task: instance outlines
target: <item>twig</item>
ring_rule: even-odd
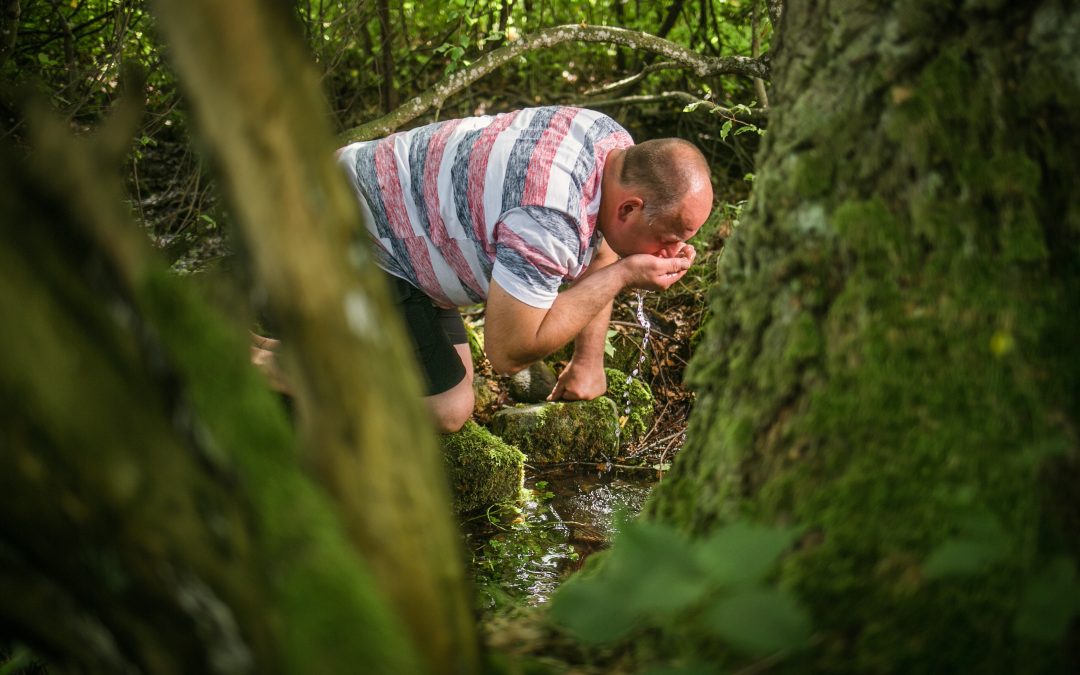
[[[595,87],[584,92],[584,96],[592,96],[600,94],[609,93],[624,88],[642,80],[648,75],[658,71],[687,68],[684,65],[668,61],[648,65],[639,72],[635,74],[614,82]]]
[[[746,108],[749,112],[740,111],[732,108],[728,108],[681,91],[669,91],[654,95],[635,95],[583,103],[590,108],[598,108],[608,106],[630,104],[642,104],[673,101],[679,101],[689,105],[696,105],[711,113],[716,114],[735,121],[743,121],[738,118],[761,121],[769,116],[766,108]]]

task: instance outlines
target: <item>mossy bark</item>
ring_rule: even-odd
[[[54,148],[36,148],[37,169],[14,161],[9,147],[0,148],[0,241],[0,352],[0,528],[0,621],[7,636],[27,642],[62,672],[143,673],[351,673],[359,662],[383,672],[411,672],[423,666],[404,626],[381,595],[376,580],[352,544],[330,498],[301,469],[294,436],[280,405],[246,362],[245,330],[215,315],[149,254],[147,242],[133,224],[109,220],[119,211],[119,184],[98,179],[110,173],[88,151],[57,155],[57,147],[73,145],[58,123],[52,134]]]
[[[796,590],[812,609],[820,640],[792,662],[794,672],[1043,672],[1064,669],[1062,646],[1033,644],[1013,628],[1029,590],[1057,556],[1076,562],[1077,493],[1045,477],[1076,474],[1080,412],[1080,345],[1074,329],[1080,306],[1080,171],[1080,15],[1075,4],[1051,0],[1029,3],[902,1],[787,5],[774,67],[774,115],[761,153],[753,201],[721,260],[711,319],[687,377],[698,394],[685,448],[650,504],[648,515],[701,535],[737,518],[800,524],[807,534],[782,566],[780,582]],[[923,563],[943,543],[977,536],[991,529],[1003,553],[970,574],[935,578]]]
[[[338,503],[347,529],[423,653],[432,672],[456,673],[476,670],[478,645],[465,583],[463,551],[450,506],[451,500],[437,438],[422,403],[420,382],[400,318],[392,308],[384,279],[362,240],[357,199],[334,161],[329,111],[320,90],[318,75],[295,33],[287,8],[265,0],[157,0],[153,4],[200,132],[207,140],[270,310],[279,327],[286,352],[286,375],[294,388],[303,457]]]

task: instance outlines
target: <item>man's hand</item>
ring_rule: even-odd
[[[590,366],[576,366],[573,358],[560,375],[555,386],[547,399],[548,401],[565,400],[571,401],[578,400],[592,400],[604,394],[607,390],[606,376],[602,364]]]
[[[637,254],[629,256],[619,262],[628,269],[629,279],[628,287],[657,291],[666,290],[684,276],[696,256],[696,251],[692,245],[684,244],[673,257],[665,257],[648,254]]]

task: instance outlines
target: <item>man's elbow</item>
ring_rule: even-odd
[[[493,369],[498,375],[507,376],[513,375],[527,367],[529,363],[514,359],[508,355],[488,353],[488,359],[491,364]]]

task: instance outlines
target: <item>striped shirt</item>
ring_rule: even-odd
[[[586,269],[602,238],[596,228],[603,168],[610,150],[634,144],[627,131],[606,115],[573,107],[543,107],[496,115],[438,122],[376,140],[348,145],[339,152],[338,160],[344,167],[361,202],[365,225],[380,268],[418,287],[441,307],[465,306],[485,301],[491,278],[516,299],[535,307],[550,308],[562,283],[574,280]]]

